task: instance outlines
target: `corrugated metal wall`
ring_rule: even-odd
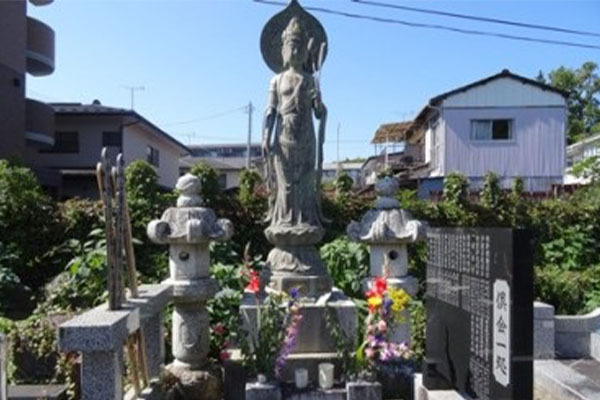
[[[492,107],[490,108],[444,108],[443,114],[446,125],[445,146],[445,173],[459,171],[469,177],[482,177],[490,170],[507,178],[520,176],[533,182],[539,180],[548,181],[548,178],[562,178],[565,167],[565,107]],[[508,141],[476,141],[470,140],[472,119],[512,119],[513,139]],[[537,190],[541,189],[535,184]]]

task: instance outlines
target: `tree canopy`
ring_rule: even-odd
[[[598,66],[595,62],[585,62],[580,68],[569,68],[562,66],[548,73],[547,77],[540,71],[536,80],[546,83],[570,93],[567,100],[568,114],[567,139],[570,144],[581,140],[595,133],[600,133],[600,78]]]

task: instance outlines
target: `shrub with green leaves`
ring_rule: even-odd
[[[15,165],[11,165],[7,160],[0,160],[0,242],[5,253],[0,260],[0,268],[3,272],[3,285],[11,285],[17,282],[15,277],[25,290],[29,288],[35,292],[62,268],[52,257],[50,250],[62,240],[62,229],[55,205],[51,198],[44,193],[35,176],[29,169]],[[29,308],[28,300],[29,295],[24,291],[18,298],[19,302],[19,308],[25,310]]]
[[[208,207],[215,207],[218,203],[221,193],[217,171],[206,163],[204,161],[193,165],[189,172],[199,178],[201,183],[201,188],[200,193],[205,202]]]
[[[362,281],[369,275],[369,253],[366,245],[361,243],[351,242],[347,237],[341,237],[322,246],[320,251],[321,257],[327,268],[335,286],[351,297],[362,297]]]
[[[569,270],[556,265],[548,265],[535,268],[535,273],[534,286],[536,298],[555,306],[555,310],[557,314],[579,314],[587,312],[600,305],[600,264],[596,264],[580,270]]]

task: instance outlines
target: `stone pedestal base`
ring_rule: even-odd
[[[269,280],[269,285],[273,290],[288,292],[294,288],[298,289],[302,297],[315,299],[320,296],[328,292],[332,289],[332,281],[329,276],[316,248],[312,245],[299,245],[295,246],[278,246],[271,250],[268,256],[267,265],[270,275],[263,277]]]
[[[462,395],[454,390],[430,390],[425,387],[422,382],[422,375],[418,373],[415,377],[414,386],[414,399],[417,400],[469,400],[469,398]]]
[[[266,384],[250,383],[246,384],[245,397],[246,400],[343,400],[382,400],[382,394],[381,385],[376,382],[349,382],[343,387],[328,389],[306,389],[300,390],[287,386],[283,390],[278,386],[274,384]]]
[[[300,303],[300,312],[303,318],[300,324],[296,345],[293,353],[336,353],[336,344],[331,337],[330,330],[326,325],[325,314],[328,309],[336,313],[340,326],[351,340],[355,337],[357,322],[357,310],[354,302],[344,297],[341,293],[336,291],[331,294],[327,302],[325,297],[316,302]],[[257,327],[257,309],[256,298],[251,293],[245,293],[240,308],[244,329],[253,334]]]
[[[167,399],[180,400],[221,400],[223,397],[223,381],[221,368],[212,364],[201,370],[191,370],[188,366],[175,362],[166,367],[167,372],[173,375],[179,381],[167,394]]]
[[[317,381],[317,367],[319,362],[331,362],[338,363],[335,374],[339,374],[340,370],[336,354],[336,344],[331,335],[331,331],[327,325],[325,317],[327,312],[335,312],[341,328],[349,339],[353,341],[356,334],[357,318],[357,309],[353,301],[347,299],[338,291],[334,291],[315,302],[300,303],[300,312],[303,318],[300,324],[296,345],[288,360],[284,374],[284,380],[293,380],[293,368],[303,367],[307,368],[310,374],[309,379]],[[257,308],[256,299],[251,293],[245,293],[240,310],[242,317],[244,329],[254,335],[257,328]]]

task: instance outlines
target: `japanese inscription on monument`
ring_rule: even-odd
[[[427,237],[428,254],[427,267],[427,334],[424,385],[430,389],[455,389],[473,398],[482,399],[531,399],[533,387],[533,301],[531,243],[529,232],[506,229],[469,229],[439,228],[429,230]]]

